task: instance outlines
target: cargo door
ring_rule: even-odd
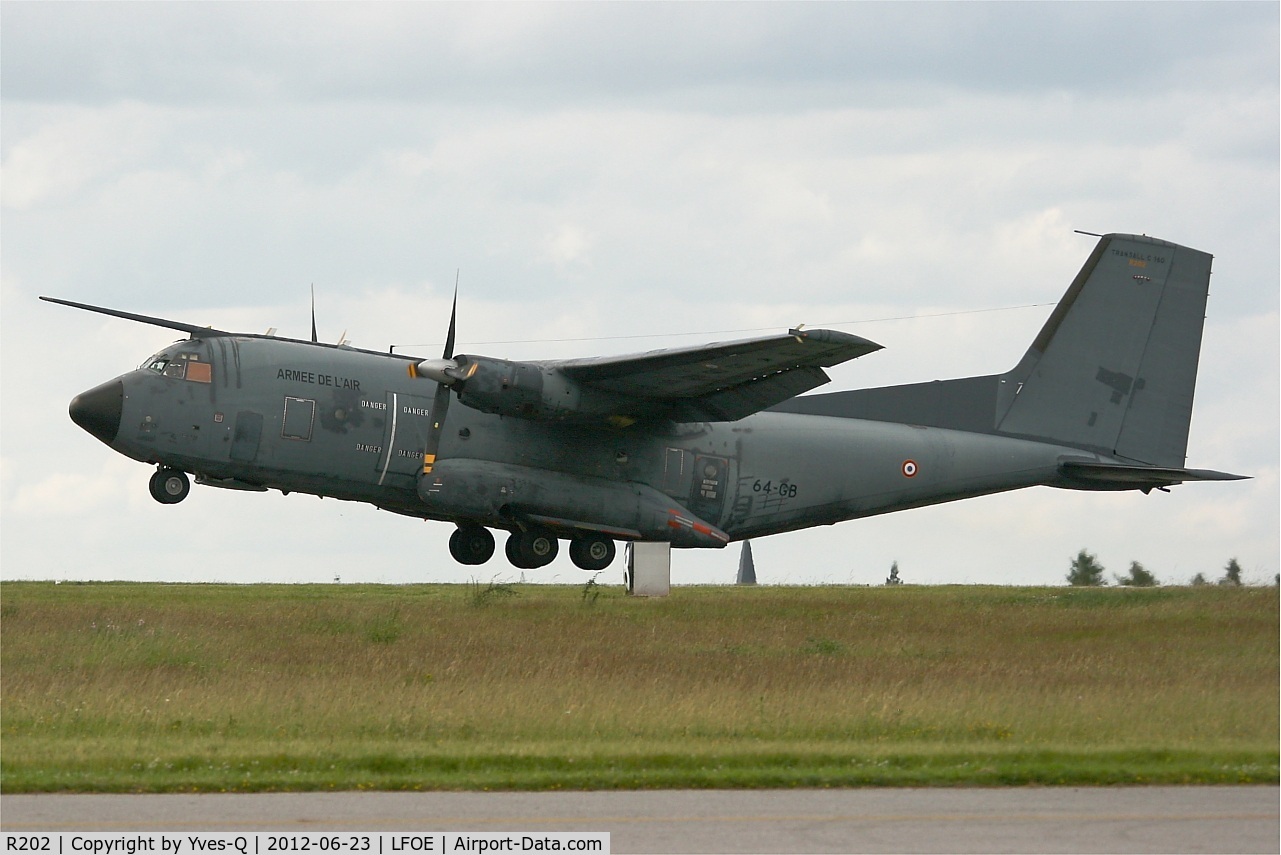
[[[426,441],[431,426],[430,409],[432,402],[430,398],[394,392],[387,392],[387,416],[384,433],[382,451],[377,464],[379,485],[393,484],[400,486],[413,486],[421,470]]]

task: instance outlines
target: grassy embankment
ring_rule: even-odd
[[[630,600],[614,589],[586,599],[582,588],[525,586],[510,594],[465,586],[264,586],[6,583],[0,587],[0,787],[4,792],[103,791],[704,787],[1169,782],[1276,782],[1278,778],[1278,596],[1275,588],[1050,589],[1040,588],[677,588],[667,600]]]

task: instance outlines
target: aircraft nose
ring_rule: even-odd
[[[71,419],[82,428],[105,443],[111,444],[118,434],[121,418],[123,398],[123,382],[118,379],[103,384],[76,396],[70,403],[69,412]]]

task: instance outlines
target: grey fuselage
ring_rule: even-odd
[[[1063,459],[1099,460],[1098,454],[1056,444],[940,428],[767,411],[730,422],[641,421],[625,427],[540,421],[482,413],[455,399],[443,427],[439,452],[440,466],[471,466],[498,476],[484,507],[427,502],[420,492],[425,441],[431,424],[435,382],[411,376],[411,358],[344,347],[257,336],[215,335],[176,342],[138,368],[80,397],[103,401],[119,393],[118,430],[102,424],[87,428],[114,449],[137,460],[194,473],[200,483],[239,489],[275,489],[363,502],[406,515],[514,529],[522,519],[544,515],[626,538],[668,540],[677,546],[719,546],[724,540],[682,536],[654,503],[671,505],[667,512],[703,520],[737,540],[1040,484],[1072,486],[1059,472]],[[518,486],[531,480],[561,483],[581,500],[567,511],[554,495],[534,495]],[[509,471],[527,477],[503,482]]]

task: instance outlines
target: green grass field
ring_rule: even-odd
[[[378,789],[503,789],[1007,784],[1256,783],[1278,781],[1278,594],[1276,588],[1089,589],[972,587],[678,587],[668,599],[646,600],[578,587],[76,584],[10,582],[0,585],[0,782],[3,792]]]

